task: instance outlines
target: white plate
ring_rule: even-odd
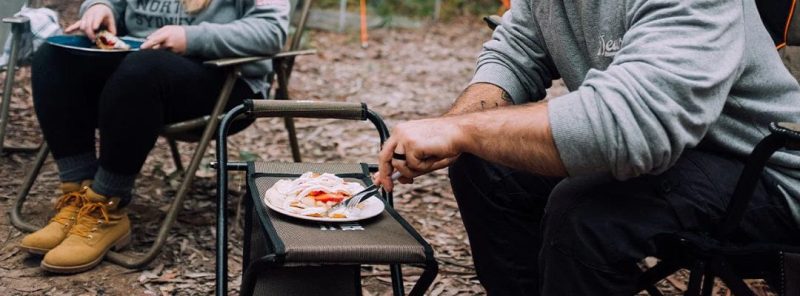
[[[274,205],[267,199],[262,199],[268,208],[285,215],[305,220],[324,222],[350,222],[368,219],[376,216],[382,213],[384,209],[384,203],[377,197],[372,197],[361,202],[362,207],[359,214],[357,217],[338,218],[322,217],[315,217],[302,215],[285,210],[279,205]]]

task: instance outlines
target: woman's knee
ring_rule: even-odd
[[[174,59],[182,57],[170,52],[161,50],[143,50],[130,53],[124,58],[117,69],[114,74],[119,80],[128,81],[134,83],[139,83],[159,78],[161,74],[168,70]]]

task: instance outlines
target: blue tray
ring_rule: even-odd
[[[47,42],[52,45],[78,51],[85,53],[94,54],[125,53],[125,52],[138,51],[141,45],[145,40],[127,36],[119,38],[131,46],[131,48],[127,50],[105,50],[97,48],[95,44],[87,37],[83,35],[55,35],[47,38]]]

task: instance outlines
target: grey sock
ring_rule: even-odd
[[[62,182],[78,182],[89,179],[92,179],[95,175],[97,171],[98,165],[97,159],[94,153],[86,153],[82,154],[56,159],[56,163],[59,170],[59,177]]]
[[[122,206],[126,205],[130,202],[132,191],[136,177],[136,175],[123,175],[110,172],[100,167],[91,186],[93,191],[107,197],[117,197],[121,198],[120,205]]]

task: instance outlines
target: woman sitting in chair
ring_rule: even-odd
[[[112,53],[89,56],[59,47],[44,45],[35,55],[32,68],[32,84],[35,109],[45,139],[50,146],[59,171],[61,195],[57,200],[57,213],[44,228],[25,237],[19,245],[31,253],[45,254],[40,266],[49,271],[67,273],[85,271],[98,264],[110,249],[122,247],[130,241],[130,224],[124,208],[130,201],[135,180],[163,125],[208,115],[213,108],[225,78],[223,70],[202,66],[202,60],[251,55],[271,55],[280,52],[287,34],[289,6],[288,0],[86,0],[81,7],[81,20],[67,28],[67,32],[84,32],[92,41],[102,29],[115,34],[146,38],[140,50],[126,54]],[[265,96],[268,86],[266,75],[272,71],[268,61],[244,65],[242,78],[235,83],[228,106],[232,107],[253,96]],[[99,157],[95,148],[95,128],[99,129]]]

